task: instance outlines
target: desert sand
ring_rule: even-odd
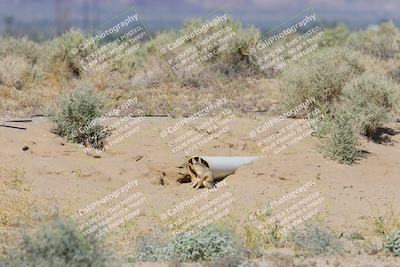
[[[160,131],[174,124],[177,119],[169,118],[145,118],[141,123],[138,131],[102,153],[100,157],[94,157],[85,153],[79,145],[68,142],[50,132],[51,125],[46,118],[33,118],[32,123],[7,123],[11,125],[27,127],[27,131],[5,128],[0,128],[1,183],[10,184],[10,170],[22,173],[15,189],[9,189],[4,197],[11,197],[13,192],[24,191],[24,196],[29,198],[37,209],[55,209],[66,215],[70,215],[133,180],[137,180],[137,186],[133,191],[139,191],[146,197],[140,215],[135,218],[136,226],[135,235],[154,229],[168,228],[168,223],[159,218],[178,203],[210,189],[203,188],[198,190],[190,189],[190,184],[175,182],[179,177],[179,172],[184,172],[183,165],[189,156],[205,155],[212,156],[258,156],[258,159],[247,165],[241,167],[233,174],[224,179],[224,185],[216,194],[230,193],[234,200],[229,207],[229,212],[217,221],[236,228],[247,223],[252,224],[251,215],[268,203],[300,187],[310,181],[315,181],[315,186],[302,196],[318,191],[324,200],[320,206],[318,212],[311,220],[320,222],[339,233],[348,234],[352,232],[361,233],[365,236],[371,236],[374,218],[400,214],[400,195],[397,190],[400,186],[400,134],[389,135],[391,142],[380,144],[369,141],[363,141],[364,158],[352,166],[342,165],[325,158],[318,151],[318,138],[309,136],[279,153],[262,153],[254,140],[249,137],[249,131],[260,125],[265,119],[258,118],[252,119],[236,118],[231,121],[227,131],[194,151],[192,155],[186,155],[181,151],[174,153],[168,143],[170,139],[160,137]],[[213,197],[210,197],[194,204],[189,210],[203,205]],[[191,125],[185,125],[181,131],[190,130]],[[398,123],[390,126],[395,130],[400,128]],[[111,118],[107,123],[111,123],[117,118]],[[272,212],[278,212],[284,205]],[[277,130],[272,128],[270,132]]]

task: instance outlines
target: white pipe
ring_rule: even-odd
[[[238,168],[251,162],[258,158],[254,156],[200,156],[200,158],[206,161],[213,175],[214,179],[222,178],[234,173]]]

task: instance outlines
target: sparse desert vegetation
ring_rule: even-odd
[[[42,116],[43,120],[32,122],[33,134],[0,132],[4,149],[0,154],[4,161],[0,168],[0,184],[1,202],[0,219],[1,243],[0,265],[13,266],[119,266],[120,262],[176,262],[176,267],[188,262],[214,266],[265,266],[292,267],[326,266],[315,263],[330,258],[335,266],[345,266],[347,257],[360,256],[386,260],[396,262],[400,256],[400,225],[397,213],[371,220],[373,208],[398,199],[395,176],[399,165],[398,138],[400,111],[400,32],[391,21],[363,30],[350,30],[343,24],[325,30],[325,42],[316,50],[273,75],[265,75],[255,63],[249,51],[262,35],[258,28],[244,26],[230,18],[223,24],[235,30],[229,53],[214,58],[199,71],[178,78],[169,69],[167,62],[159,53],[162,46],[201,25],[201,20],[188,21],[182,29],[160,33],[145,43],[133,54],[113,64],[108,73],[93,75],[85,71],[78,61],[91,51],[75,56],[70,51],[89,37],[78,30],[72,30],[50,40],[36,43],[25,38],[0,36],[0,112],[4,118]],[[312,98],[314,103],[291,118],[283,118],[288,122],[308,120],[307,115],[317,109],[321,118],[313,127],[312,136],[294,148],[278,155],[264,154],[255,162],[230,176],[228,188],[237,199],[230,216],[223,223],[244,226],[240,230],[212,225],[198,232],[167,236],[165,228],[155,229],[161,223],[157,208],[167,209],[195,193],[182,186],[164,180],[168,173],[165,161],[179,170],[184,157],[170,152],[170,140],[160,138],[160,131],[198,111],[210,102],[224,97],[228,99],[226,106],[235,117],[231,130],[216,143],[206,144],[200,152],[215,155],[249,155],[259,153],[256,142],[248,137],[250,129],[255,129],[265,120],[276,117]],[[129,178],[139,177],[141,189],[148,198],[144,211],[138,215],[139,220],[146,218],[144,225],[129,222],[114,232],[112,237],[103,241],[91,236],[86,236],[68,219],[53,218],[37,219],[37,214],[49,212],[43,203],[58,205],[61,215],[67,217],[86,204],[99,198]],[[284,236],[279,233],[279,226],[274,224],[265,234],[251,224],[244,224],[242,218],[265,202],[311,178],[317,177],[318,189],[328,202],[320,215],[326,224],[305,224]],[[106,112],[133,97],[138,98],[137,106],[148,116],[168,117],[143,122],[142,131],[95,159],[83,154],[79,145],[103,149],[112,130],[99,120]],[[382,132],[392,141],[391,145],[380,137]],[[194,127],[186,124],[184,130],[196,132]],[[149,234],[150,224],[159,235]],[[333,232],[324,227],[330,223],[334,225]],[[371,244],[378,239],[382,246]],[[22,231],[27,225],[31,231]]]

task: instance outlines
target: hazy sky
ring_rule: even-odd
[[[400,0],[263,0],[0,0],[0,31],[5,29],[5,18],[8,17],[9,23],[12,16],[13,31],[48,31],[55,28],[57,19],[61,17],[70,25],[77,27],[81,27],[89,22],[91,28],[124,11],[128,7],[135,6],[144,20],[152,30],[157,30],[178,27],[187,19],[208,14],[217,9],[222,8],[228,11],[237,19],[246,24],[254,24],[262,28],[273,27],[293,16],[311,7],[315,9],[322,20],[327,23],[341,21],[354,26],[364,26],[378,23],[383,20],[391,19],[398,23],[400,22]],[[57,12],[57,2],[59,7]]]

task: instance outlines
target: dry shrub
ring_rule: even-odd
[[[164,59],[157,57],[149,55],[145,63],[143,63],[142,68],[137,68],[134,75],[129,79],[129,83],[134,87],[146,88],[153,87],[157,86],[165,82],[168,82],[174,79],[173,74],[169,71]]]
[[[334,235],[328,230],[318,226],[310,224],[306,224],[305,228],[301,231],[294,232],[292,237],[295,244],[298,249],[304,252],[309,255],[328,255],[340,253],[343,251],[343,246],[338,238]]]
[[[4,58],[8,56],[13,56],[23,58],[29,66],[26,77],[27,78],[26,85],[36,81],[44,79],[45,56],[46,51],[43,47],[43,43],[36,43],[30,40],[26,37],[21,38],[17,39],[12,37],[0,37],[0,57]]]
[[[328,28],[324,30],[324,36],[323,41],[320,42],[320,46],[332,47],[337,46],[344,46],[350,33],[346,25],[341,23],[339,24],[333,28]]]
[[[141,45],[135,52],[124,57],[115,65],[115,70],[119,72],[124,76],[131,81],[134,86],[142,86],[149,87],[147,86],[157,85],[162,82],[169,82],[174,78],[168,66],[166,59],[161,56],[159,51],[162,47],[178,38],[178,33],[173,31],[156,34],[154,38]]]
[[[25,58],[19,56],[11,55],[7,55],[0,63],[0,83],[10,87],[14,87],[20,90],[24,85],[27,78],[30,67]]]
[[[331,110],[333,105],[338,99],[342,93],[342,90],[346,83],[350,81],[355,77],[363,73],[365,69],[359,59],[361,55],[342,48],[324,48],[314,53],[294,64],[290,65],[283,70],[280,89],[282,102],[286,108],[291,109],[311,98],[315,98],[315,105],[310,105],[310,109],[304,112],[307,113],[317,107],[323,112]],[[300,116],[305,114],[299,114]]]
[[[370,137],[374,136],[379,128],[388,122],[395,118],[395,114],[399,114],[400,108],[400,89],[398,84],[380,74],[366,72],[358,77],[347,83],[344,87],[338,103],[334,108],[331,113],[327,114],[317,127],[318,137],[324,137],[323,153],[332,159],[345,164],[352,164],[360,155],[358,136],[360,134]]]
[[[2,58],[8,55],[17,55],[24,58],[31,64],[39,64],[43,59],[43,44],[34,42],[30,40],[26,37],[19,38],[15,38],[7,36],[7,37],[0,36],[0,55]]]
[[[229,44],[231,48],[230,48],[229,52],[213,65],[211,67],[209,71],[221,73],[224,77],[233,78],[248,77],[256,75],[260,73],[257,66],[255,66],[250,58],[249,50],[255,45],[261,36],[261,34],[259,30],[253,27],[243,28],[239,23],[232,21],[231,26],[235,32],[235,36]]]
[[[365,31],[361,31],[352,33],[349,37],[347,43],[349,47],[385,60],[398,57],[400,52],[400,32],[392,21],[381,24],[382,25],[371,27]]]
[[[59,96],[59,90],[51,85],[34,83],[24,90],[16,90],[12,87],[2,86],[0,84],[0,112],[3,114],[7,113],[13,116],[23,116],[37,114],[44,114],[45,110],[54,103],[54,100]]]
[[[400,63],[397,61],[393,63],[391,62],[393,64],[390,64],[390,69],[388,71],[388,76],[398,83],[400,84]]]
[[[83,72],[83,68],[79,62],[83,57],[88,56],[91,52],[95,51],[96,47],[95,46],[91,46],[81,51],[75,56],[71,51],[78,48],[80,44],[84,42],[86,37],[80,31],[72,29],[60,36],[55,38],[48,42],[46,46],[47,54],[45,55],[47,63],[47,72],[51,74],[51,73],[55,73],[64,79],[74,77],[80,77],[82,72]],[[58,71],[60,68],[62,71]]]
[[[343,109],[335,111],[334,115],[329,115],[329,117],[326,117],[324,121],[324,127],[326,132],[324,140],[322,147],[322,153],[331,159],[343,164],[351,165],[358,159],[360,155],[360,151],[358,148],[359,143],[357,131],[354,126],[354,122],[355,120],[353,114],[350,113]]]
[[[93,236],[85,236],[74,223],[66,219],[58,218],[50,223],[43,224],[39,230],[33,233],[28,234],[24,234],[22,242],[10,258],[9,266],[44,266],[42,267],[59,266],[71,267],[78,266],[86,267],[103,266],[118,266],[116,262],[108,262],[109,258],[111,254],[105,250],[102,241]]]
[[[183,85],[193,85],[197,87],[202,87],[206,85],[211,85],[211,81],[218,80],[227,81],[231,79],[254,76],[261,73],[251,60],[249,51],[258,41],[261,35],[260,31],[253,27],[245,28],[238,22],[228,18],[226,22],[208,31],[207,34],[201,35],[195,38],[192,42],[202,41],[205,37],[210,36],[215,33],[226,27],[230,27],[235,34],[228,42],[228,48],[223,52],[218,54],[203,64],[204,65],[202,71],[198,72],[193,72],[186,76],[183,81]],[[192,31],[197,27],[199,27],[205,22],[199,21],[192,21],[185,24],[184,32],[188,33]],[[217,50],[219,48],[213,48],[213,50]]]
[[[379,74],[369,73],[366,72],[348,83],[343,89],[343,94],[341,98],[341,101],[344,106],[343,108],[353,115],[355,119],[356,126],[360,133],[369,137],[373,136],[378,128],[383,126],[383,124],[388,122],[392,119],[394,115],[399,113],[400,109],[400,88],[396,83]]]
[[[225,28],[230,27],[231,31],[235,33],[227,43],[227,49],[220,53],[216,51],[222,47],[223,43],[208,49],[207,52],[202,52],[201,55],[216,52],[213,56],[205,62],[199,65],[196,69],[182,75],[175,77],[166,62],[162,57],[156,62],[157,66],[141,64],[146,68],[150,67],[149,73],[154,68],[158,68],[161,66],[163,71],[168,73],[167,80],[176,79],[182,86],[205,87],[210,86],[214,80],[228,80],[233,78],[248,77],[258,73],[257,69],[250,60],[250,56],[248,50],[256,43],[260,36],[260,32],[255,27],[245,28],[238,22],[228,18],[225,22],[221,23],[216,26],[211,28],[205,33],[201,33],[197,35],[192,39],[186,41],[186,44],[182,47],[194,46],[199,52],[202,48],[194,45],[201,42]],[[184,26],[183,30],[172,32],[166,32],[159,35],[147,44],[139,53],[137,62],[146,62],[146,60],[138,60],[141,58],[151,58],[151,54],[159,54],[160,48],[165,46],[169,43],[184,35],[191,33],[197,29],[202,27],[208,21],[200,20],[190,20]]]

